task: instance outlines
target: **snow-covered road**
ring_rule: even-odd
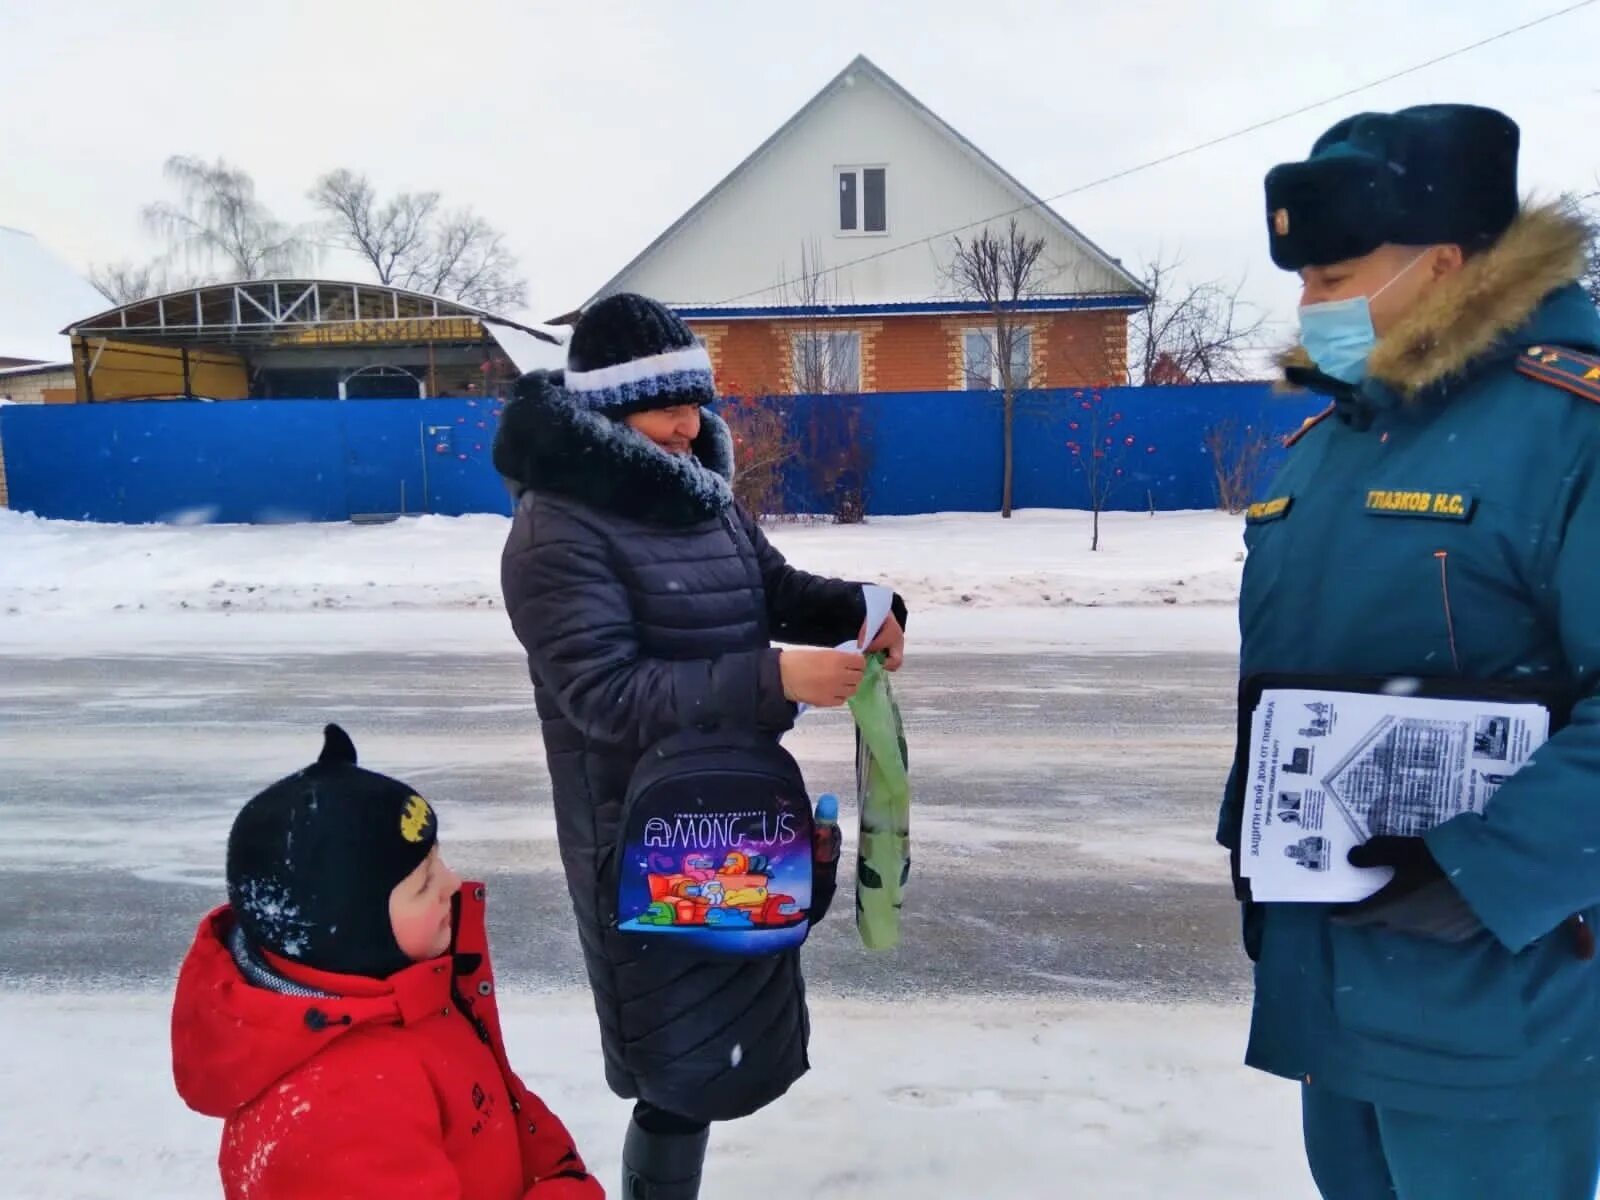
[[[244,798],[314,757],[325,720],[345,723],[368,763],[413,782],[440,806],[444,840],[458,869],[493,880],[492,917],[501,972],[527,986],[572,986],[579,978],[526,669],[514,653],[494,657],[426,654],[0,658],[0,913],[0,982],[52,978],[55,986],[164,986],[199,913],[219,900],[225,831]],[[916,782],[915,877],[906,948],[890,957],[860,951],[843,905],[809,947],[814,985],[840,993],[880,997],[1006,991],[1164,999],[1238,999],[1245,983],[1223,857],[1210,836],[1229,749],[1231,661],[1223,657],[947,655],[914,660],[899,679]],[[810,712],[789,740],[814,789],[847,792],[853,781],[851,729],[841,713]]]

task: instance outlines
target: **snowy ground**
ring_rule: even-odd
[[[442,653],[491,653],[507,649],[506,618],[499,607],[499,553],[508,525],[503,517],[421,517],[385,525],[127,526],[50,522],[0,509],[0,653],[163,654],[204,649],[263,655],[288,650],[391,650],[397,646],[429,646]],[[1107,514],[1098,555],[1088,551],[1089,514],[1038,509],[1004,522],[992,514],[878,518],[867,526],[775,525],[770,536],[793,562],[812,571],[894,582],[915,612],[915,638],[922,651],[972,650],[1028,654],[1038,650],[1217,651],[1235,645],[1234,603],[1242,564],[1240,521],[1223,514]]]
[[[777,526],[773,539],[799,566],[894,582],[912,603],[914,658],[901,682],[918,788],[917,863],[902,950],[867,956],[845,920],[826,923],[806,951],[815,1012],[814,1071],[782,1105],[718,1132],[705,1199],[1056,1197],[1311,1198],[1299,1148],[1296,1088],[1241,1068],[1246,974],[1211,820],[1228,750],[1239,522],[1212,514],[1111,517],[1102,554],[1089,555],[1083,514],[1023,513],[1013,523],[971,516],[876,521],[864,529]],[[497,603],[497,562],[503,519],[423,519],[377,527],[117,528],[57,524],[0,512],[0,937],[0,1027],[13,1031],[0,1058],[0,1192],[39,1199],[215,1196],[216,1124],[187,1113],[170,1090],[166,989],[188,931],[217,894],[221,839],[241,797],[308,756],[304,731],[333,716],[352,722],[367,760],[416,781],[438,800],[457,865],[492,880],[491,920],[514,1060],[567,1119],[609,1186],[626,1109],[599,1085],[593,1018],[568,936],[526,674]],[[848,780],[850,735],[837,713],[808,715],[792,743],[818,790]],[[775,1167],[774,1145],[798,1148]]]
[[[71,654],[221,645],[243,652],[298,646],[383,649],[425,641],[440,648],[490,650],[505,646],[506,625],[499,608],[498,556],[509,522],[497,516],[413,518],[386,525],[194,526],[109,526],[47,521],[0,510],[0,653],[52,648]],[[1129,651],[1163,649],[1228,652],[1235,636],[1230,605],[1237,596],[1242,557],[1240,521],[1218,513],[1104,514],[1103,549],[1090,554],[1087,513],[1024,510],[1007,523],[989,514],[876,519],[866,526],[775,525],[770,536],[793,562],[815,572],[893,582],[916,612],[918,642],[925,648],[1029,649],[1045,646]]]
[[[499,601],[497,561],[510,521],[496,516],[411,518],[381,525],[183,526],[118,526],[48,521],[0,510],[0,546],[8,569],[0,593],[0,611],[29,614],[181,609],[240,612],[394,608],[458,609],[491,606]],[[776,524],[768,533],[792,561],[818,573],[856,577],[869,568],[892,583],[919,607],[1007,608],[1225,603],[1237,598],[1242,558],[1241,521],[1219,513],[1103,514],[1103,549],[1089,553],[1090,517],[1082,512],[1020,511],[1009,522],[992,515],[951,514],[908,518],[876,518],[866,525]]]
[[[1297,1096],[1293,1085],[1252,1075],[1237,1065],[1238,1011],[1201,1005],[1173,1009],[1116,1003],[1052,1004],[995,995],[952,1002],[892,1004],[821,999],[815,1006],[814,1070],[784,1101],[754,1118],[717,1129],[703,1193],[705,1200],[973,1200],[990,1197],[1043,1200],[1092,1195],[1098,1200],[1312,1199],[1315,1195],[1300,1159]],[[149,995],[0,995],[0,1023],[27,1036],[11,1039],[0,1065],[0,1096],[7,1097],[0,1135],[5,1194],[36,1200],[215,1197],[218,1123],[188,1113],[172,1092],[166,1048],[167,998]],[[588,996],[565,992],[503,1001],[512,1060],[570,1126],[591,1166],[612,1191],[627,1108],[596,1084],[597,1037]]]

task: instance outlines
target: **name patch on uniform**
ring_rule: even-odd
[[[1416,490],[1375,490],[1366,493],[1365,510],[1372,515],[1422,517],[1445,520],[1466,521],[1471,519],[1476,501],[1472,495],[1459,492]]]
[[[1246,520],[1248,524],[1257,524],[1281,519],[1287,515],[1293,503],[1294,496],[1288,495],[1252,503],[1246,509]]]

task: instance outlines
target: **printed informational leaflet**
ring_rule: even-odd
[[[1349,849],[1377,835],[1417,836],[1464,812],[1481,812],[1498,789],[1550,736],[1550,713],[1539,704],[1332,691],[1268,688],[1254,708],[1245,759],[1241,867],[1255,901],[1354,902],[1370,896],[1392,878],[1389,868],[1359,869],[1347,864]]]

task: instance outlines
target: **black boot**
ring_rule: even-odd
[[[709,1135],[708,1127],[686,1132],[654,1132],[642,1127],[636,1115],[627,1132],[623,1150],[623,1175],[622,1200],[697,1200]]]

